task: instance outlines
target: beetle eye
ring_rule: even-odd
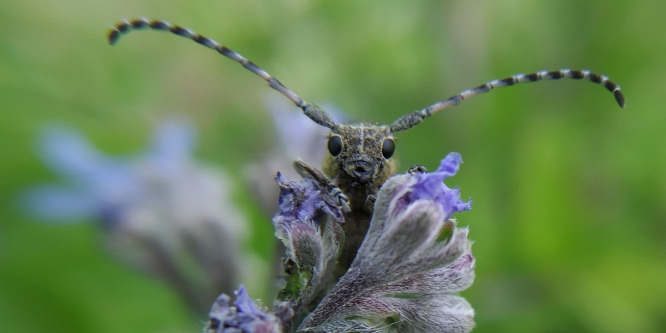
[[[331,136],[328,141],[328,145],[327,143],[329,153],[334,157],[339,155],[342,151],[342,142],[341,137],[336,135],[337,136]]]
[[[383,142],[382,147],[382,154],[384,158],[389,159],[394,154],[395,148],[395,144],[394,140],[390,138],[386,138]]]

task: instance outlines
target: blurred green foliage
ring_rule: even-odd
[[[17,208],[17,193],[26,186],[56,179],[35,154],[36,137],[45,124],[66,123],[79,128],[98,146],[111,153],[128,153],[143,147],[155,122],[167,115],[180,114],[192,119],[200,130],[199,158],[237,175],[237,198],[257,228],[247,249],[269,257],[273,233],[242,184],[243,166],[271,149],[273,131],[264,106],[265,96],[277,93],[235,63],[189,41],[158,32],[140,32],[129,35],[112,48],[105,43],[105,29],[120,18],[144,15],[181,24],[218,40],[253,60],[303,97],[316,103],[331,102],[355,120],[388,123],[398,116],[494,78],[543,69],[586,68],[606,74],[622,86],[627,98],[627,109],[619,110],[610,92],[589,82],[562,81],[520,85],[477,97],[429,119],[415,129],[399,135],[397,154],[403,168],[420,163],[432,169],[450,150],[462,153],[466,164],[451,182],[474,199],[474,210],[458,216],[461,223],[470,225],[478,267],[475,285],[463,294],[476,309],[477,332],[666,332],[666,130],[666,94],[665,2],[658,0],[620,1],[539,1],[273,0],[181,2],[48,0],[44,1],[6,1],[0,4],[0,86],[2,149],[0,164],[0,329],[4,332],[199,332],[204,314],[191,314],[167,286],[126,268],[109,258],[98,244],[98,230],[93,224],[51,225],[26,219]]]

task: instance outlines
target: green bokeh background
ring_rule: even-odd
[[[0,278],[0,332],[199,332],[204,317],[191,314],[167,286],[127,268],[108,257],[99,244],[99,231],[92,222],[63,226],[26,219],[17,208],[16,194],[26,186],[57,179],[35,156],[36,136],[47,123],[73,124],[106,152],[124,154],[144,148],[154,124],[165,116],[179,113],[193,120],[201,132],[197,158],[228,170],[241,186],[243,164],[260,159],[271,147],[273,131],[264,106],[266,95],[280,96],[238,65],[188,41],[164,33],[141,32],[128,36],[112,49],[105,42],[105,29],[123,17],[148,16],[182,24],[216,39],[247,56],[309,101],[334,104],[356,120],[387,123],[403,114],[494,78],[544,69],[588,68],[608,75],[624,88],[628,108],[621,110],[606,90],[589,82],[565,81],[520,85],[479,96],[431,118],[411,131],[399,134],[397,155],[404,167],[420,163],[432,169],[449,151],[461,152],[466,163],[449,184],[460,186],[464,197],[474,197],[474,210],[458,216],[461,224],[470,226],[477,262],[476,283],[463,294],[476,309],[477,332],[666,332],[666,125],[665,2],[661,0],[408,1],[404,0],[275,0],[170,2],[151,0],[130,1],[4,1],[0,5]],[[247,250],[268,257],[273,234],[245,188],[237,185],[235,197],[256,228]]]

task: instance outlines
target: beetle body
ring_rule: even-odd
[[[348,198],[350,205],[350,212],[345,213],[345,220],[350,222],[342,225],[345,232],[345,242],[339,258],[339,265],[344,268],[349,267],[366,234],[372,214],[375,197],[381,186],[396,170],[396,162],[392,157],[395,145],[393,137],[388,126],[381,126],[365,124],[351,124],[347,125],[336,125],[331,130],[327,144],[329,153],[325,156],[323,164],[323,172]]]
[[[271,88],[275,89],[293,102],[308,117],[316,123],[330,129],[327,147],[329,154],[324,160],[323,172],[303,161],[295,161],[295,168],[302,176],[312,178],[330,190],[330,195],[337,198],[344,213],[344,224],[345,238],[339,259],[339,269],[341,274],[348,268],[365,236],[372,215],[375,196],[384,182],[395,173],[396,163],[392,158],[395,147],[393,134],[414,127],[436,112],[452,107],[473,96],[488,92],[493,89],[523,83],[544,80],[569,79],[585,80],[602,85],[613,94],[620,107],[625,107],[625,100],[619,86],[611,81],[606,76],[593,73],[587,70],[575,70],[563,69],[552,71],[540,71],[528,74],[518,74],[499,80],[492,80],[474,88],[464,90],[453,96],[402,116],[389,125],[349,124],[337,124],[322,108],[307,102],[265,71],[243,56],[212,39],[205,37],[190,30],[164,21],[141,18],[124,21],[113,28],[108,35],[109,44],[113,44],[124,34],[137,29],[149,29],[166,31],[192,40],[199,44],[214,50],[222,55],[235,61],[267,82]],[[423,167],[417,167],[409,170],[422,171]]]

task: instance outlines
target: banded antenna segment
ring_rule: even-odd
[[[499,80],[493,80],[474,88],[465,90],[456,95],[444,100],[440,101],[420,110],[414,111],[401,117],[392,123],[390,127],[391,132],[394,132],[406,130],[420,123],[426,118],[439,111],[455,106],[464,100],[477,95],[488,92],[493,89],[509,86],[519,83],[530,82],[534,82],[542,80],[555,80],[564,78],[571,79],[584,79],[602,85],[613,94],[620,107],[624,108],[626,104],[623,94],[620,89],[620,86],[609,80],[607,76],[593,73],[588,70],[579,70],[562,69],[553,71],[541,71],[529,74],[517,74],[507,78]]]
[[[133,30],[147,29],[167,31],[179,36],[187,38],[216,51],[222,55],[237,62],[251,72],[265,80],[271,88],[275,89],[293,102],[297,107],[301,108],[308,117],[320,125],[330,128],[336,125],[331,117],[321,108],[313,104],[307,102],[268,73],[240,54],[230,49],[214,40],[196,33],[190,29],[175,25],[163,20],[156,20],[145,18],[138,19],[126,20],[114,26],[108,33],[108,44],[113,45],[118,41],[121,36],[126,34]]]

